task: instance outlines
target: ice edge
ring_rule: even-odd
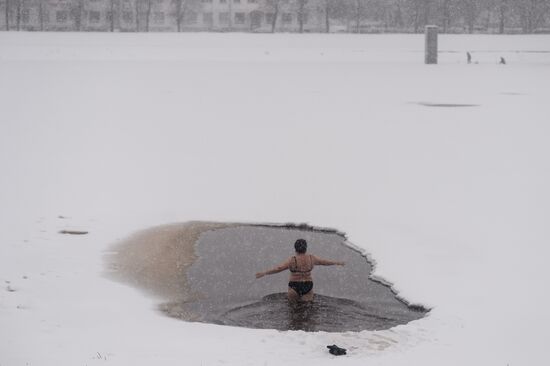
[[[427,316],[433,308],[418,302],[412,302],[408,300],[400,294],[394,283],[379,275],[375,274],[377,267],[377,263],[371,254],[365,249],[356,245],[349,241],[346,233],[334,228],[315,226],[305,223],[243,223],[242,226],[270,227],[273,228],[285,228],[293,230],[299,230],[328,233],[332,233],[341,236],[344,240],[343,244],[349,248],[357,252],[365,258],[368,263],[372,266],[372,271],[369,275],[370,279],[389,288],[395,296],[397,300],[401,302],[414,311],[420,311],[425,312]]]

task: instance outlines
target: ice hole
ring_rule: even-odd
[[[348,245],[344,234],[331,230],[318,229],[307,226],[284,225],[278,226],[236,224],[232,225],[195,223],[194,225],[173,225],[138,234],[119,246],[110,262],[113,276],[148,290],[166,300],[158,307],[164,314],[178,319],[252,328],[336,332],[386,329],[424,317],[427,310],[418,306],[410,306],[393,292],[389,286],[371,279],[372,265],[363,254]],[[294,254],[294,243],[299,237],[308,241],[308,253],[324,258],[345,261],[347,266],[316,266],[313,271],[315,299],[312,303],[289,304],[286,297],[289,272],[287,271],[257,279],[253,274],[273,267]]]

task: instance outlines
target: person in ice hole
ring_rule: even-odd
[[[288,285],[288,299],[291,301],[312,301],[314,296],[313,289],[313,282],[311,273],[315,265],[323,265],[327,266],[332,265],[345,265],[345,262],[323,259],[306,253],[307,249],[307,242],[303,239],[298,239],[294,245],[296,253],[284,262],[273,268],[264,272],[256,273],[256,278],[258,279],[267,275],[278,273],[288,269],[290,272],[290,277]]]

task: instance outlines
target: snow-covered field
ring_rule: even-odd
[[[306,364],[401,365],[547,365],[550,297],[548,293],[550,220],[550,36],[440,36],[440,65],[423,66],[423,36],[417,35],[79,34],[0,33],[0,366],[33,365],[299,365]],[[302,222],[345,230],[351,242],[369,252],[377,263],[376,275],[391,281],[407,300],[434,308],[428,317],[387,331],[336,334],[256,330],[183,322],[167,318],[156,311],[157,300],[105,277],[103,257],[112,244],[136,231],[154,225],[195,220],[242,222]],[[348,356],[333,358],[324,346],[335,343],[349,349]],[[58,234],[59,229],[89,230],[89,235],[75,236]],[[474,104],[470,107],[432,107],[420,104]],[[475,64],[466,65],[466,50],[472,53]],[[496,64],[502,55],[508,65]]]

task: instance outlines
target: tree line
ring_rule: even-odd
[[[312,31],[384,32],[422,32],[425,25],[431,24],[438,25],[442,33],[513,33],[520,32],[527,33],[550,32],[550,0],[251,0],[239,0],[257,4],[255,11],[264,15],[268,25],[267,31],[276,32],[284,14],[292,14],[298,25],[292,31],[301,32]],[[169,18],[175,31],[184,31],[190,14],[196,14],[213,2],[220,4],[220,0],[100,0],[108,15],[109,30],[114,31],[123,8],[133,11],[133,31],[149,31],[152,11],[160,2],[170,7]],[[26,9],[33,7],[38,13],[38,30],[44,30],[44,14],[54,5],[65,4],[74,30],[82,30],[83,21],[87,0],[0,0],[0,7],[4,12],[5,30],[21,30]],[[237,0],[224,0],[222,4],[230,4]],[[230,17],[227,29],[230,30],[232,21]],[[312,28],[311,23],[315,22],[316,26]]]
[[[361,32],[364,28],[365,22],[374,21],[378,23],[378,31],[422,32],[426,25],[437,25],[443,33],[465,33],[484,32],[499,33],[514,32],[533,33],[539,31],[550,31],[550,0],[379,0],[295,0],[299,2],[313,2],[321,3],[327,18],[327,26],[328,30],[328,19],[335,18],[351,23],[350,31]]]

